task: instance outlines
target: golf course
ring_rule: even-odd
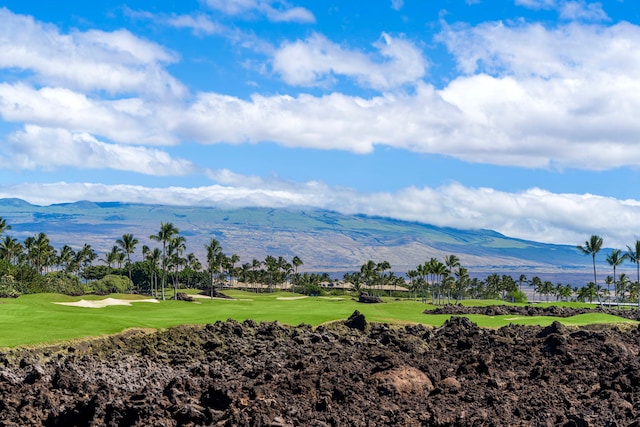
[[[362,304],[349,294],[334,296],[312,297],[287,292],[257,293],[234,290],[225,291],[229,299],[212,299],[200,296],[192,302],[171,300],[161,301],[144,296],[127,294],[113,294],[105,296],[87,295],[75,297],[52,293],[23,295],[18,298],[0,298],[0,324],[4,326],[0,337],[0,347],[13,347],[23,345],[49,344],[74,339],[115,334],[131,328],[160,329],[189,324],[202,325],[232,319],[241,322],[247,320],[277,322],[294,326],[302,323],[315,326],[347,318],[357,309],[370,321],[394,325],[421,324],[435,327],[440,326],[452,316],[423,314],[424,310],[434,309],[434,305],[407,299],[384,298],[381,304]],[[555,305],[571,308],[593,308],[593,312],[563,318],[551,316],[519,316],[509,315],[489,316],[477,314],[466,315],[470,320],[481,327],[498,328],[512,324],[546,326],[558,321],[569,326],[580,326],[598,324],[638,323],[624,318],[595,310],[596,305],[584,303],[559,303],[536,304],[541,307]],[[511,305],[502,301],[486,300],[470,300],[463,303],[470,306]],[[186,291],[195,297],[196,290]],[[101,300],[112,303],[100,304]]]

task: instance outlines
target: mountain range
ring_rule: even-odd
[[[115,240],[126,233],[132,233],[142,243],[153,247],[158,244],[148,238],[159,231],[161,222],[172,222],[187,239],[187,250],[205,261],[204,247],[211,237],[219,240],[225,253],[239,255],[242,263],[255,259],[263,260],[266,255],[281,256],[289,260],[296,255],[305,263],[300,271],[323,271],[330,272],[353,271],[368,260],[389,261],[395,271],[405,272],[433,257],[440,259],[449,254],[456,254],[470,271],[498,271],[530,274],[556,272],[589,274],[592,259],[579,253],[574,245],[556,245],[511,238],[490,230],[467,230],[438,227],[426,224],[364,215],[347,215],[327,210],[255,208],[223,209],[219,208],[135,204],[114,202],[98,203],[88,201],[40,206],[18,199],[0,199],[0,216],[13,228],[5,233],[21,240],[40,232],[45,232],[56,249],[67,243],[77,249],[87,242],[102,256],[115,244]]]

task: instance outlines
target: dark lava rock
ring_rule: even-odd
[[[601,426],[639,426],[640,378],[640,330],[597,326],[567,329],[559,323],[545,327],[507,326],[498,330],[482,329],[464,317],[453,317],[440,328],[431,329],[423,325],[390,326],[366,321],[357,311],[348,320],[314,328],[307,325],[292,327],[277,323],[233,320],[201,326],[183,326],[155,332],[131,331],[121,335],[74,342],[74,352],[63,346],[4,350],[0,372],[0,426],[280,426]]]
[[[183,292],[178,292],[175,297],[176,300],[181,301],[193,302],[194,301],[193,297],[192,297],[187,294]]]
[[[528,316],[540,316],[569,317],[581,314],[597,312],[610,314],[632,320],[640,321],[640,310],[635,309],[623,309],[602,307],[598,306],[594,308],[578,308],[580,309],[553,306],[547,307],[540,307],[531,305],[527,306],[511,306],[505,305],[485,306],[479,307],[448,304],[443,306],[423,311],[424,314],[468,315],[471,314],[478,314],[490,316],[505,315]]]
[[[366,323],[365,316],[357,310],[345,321],[345,325],[352,329],[357,329],[361,331],[364,331],[366,327]]]
[[[359,294],[358,302],[363,303],[383,303],[382,299],[376,296],[368,294],[367,292],[363,292]]]
[[[218,290],[214,288],[212,289],[204,290],[199,293],[199,295],[207,296],[210,297],[215,298],[232,299],[231,297],[223,293],[218,291]]]

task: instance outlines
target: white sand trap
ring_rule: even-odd
[[[308,296],[299,296],[295,297],[278,297],[275,299],[280,300],[297,300],[301,299],[308,298]]]
[[[141,302],[156,303],[160,302],[156,299],[143,299],[127,300],[111,298],[108,298],[100,300],[86,300],[82,299],[76,302],[54,302],[54,304],[64,305],[69,306],[89,308],[101,308],[109,306],[131,306],[131,302]]]

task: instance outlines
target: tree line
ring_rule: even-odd
[[[578,245],[577,248],[581,253],[592,257],[593,271],[593,281],[589,283],[579,291],[578,295],[584,297],[588,297],[591,302],[595,298],[601,305],[604,299],[608,299],[608,304],[613,302],[618,304],[630,301],[636,301],[640,310],[640,240],[636,240],[634,244],[628,245],[626,251],[619,249],[613,249],[606,256],[605,260],[608,265],[612,267],[612,276],[607,275],[604,281],[606,288],[601,285],[598,281],[596,263],[596,256],[603,249],[604,239],[598,235],[593,235],[582,245]],[[635,265],[636,269],[636,281],[634,282],[624,273],[616,276],[617,268],[621,266],[627,260]],[[611,291],[613,286],[613,296]]]
[[[37,233],[21,242],[5,233],[12,228],[0,217],[0,296],[16,296],[22,293],[47,292],[59,292],[73,295],[85,293],[135,292],[144,293],[163,299],[167,299],[167,290],[172,288],[174,298],[180,287],[209,289],[211,293],[229,283],[240,282],[253,285],[253,289],[267,291],[282,288],[305,294],[321,294],[327,291],[326,283],[333,283],[328,273],[298,272],[299,267],[305,264],[300,257],[294,256],[290,261],[281,256],[267,255],[263,260],[255,259],[243,263],[237,254],[226,255],[218,239],[211,238],[204,247],[206,258],[203,264],[193,252],[187,252],[187,239],[173,223],[161,222],[158,232],[147,237],[151,245],[143,244],[132,234],[125,234],[115,240],[113,246],[101,256],[88,244],[75,248],[65,244],[59,249],[54,248],[45,233]],[[540,299],[599,301],[612,295],[610,290],[613,286],[615,301],[620,302],[636,299],[640,305],[638,286],[640,279],[640,240],[624,252],[615,248],[605,259],[613,269],[613,275],[605,278],[606,289],[598,283],[595,258],[603,246],[603,238],[594,235],[582,245],[576,246],[582,253],[592,256],[594,280],[581,287],[577,287],[544,281],[536,276],[528,280],[524,274],[515,279],[511,275],[492,273],[483,280],[470,277],[469,271],[455,254],[446,255],[442,261],[432,258],[401,275],[397,275],[389,262],[368,260],[356,271],[343,274],[341,287],[357,293],[365,291],[378,295],[410,295],[415,299],[436,304],[457,303],[463,299],[499,299],[515,302],[523,302],[528,300],[522,286],[530,286],[530,291]],[[625,273],[617,275],[617,268],[626,260],[636,263],[637,280],[633,283]],[[138,261],[132,260],[138,250],[143,258]]]

